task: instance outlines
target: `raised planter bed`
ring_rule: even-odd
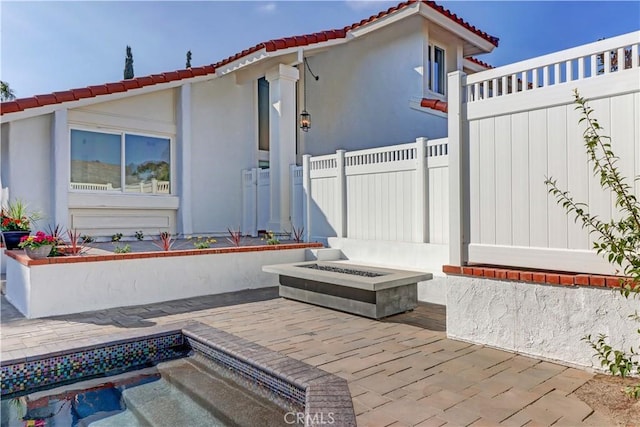
[[[313,261],[274,265],[267,265],[262,268],[264,272],[279,274],[279,290],[280,296],[371,318],[378,319],[414,309],[417,305],[417,282],[433,279],[431,273],[423,273],[412,271],[356,265],[346,262],[325,262]]]
[[[158,302],[277,285],[277,280],[272,276],[262,272],[261,267],[267,264],[304,261],[307,249],[322,247],[322,244],[283,244],[268,246],[234,247],[194,250],[181,250],[165,252],[141,252],[122,254],[105,253],[58,257],[35,260],[28,258],[23,251],[6,251],[7,270],[6,297],[21,313],[30,318],[34,318]]]

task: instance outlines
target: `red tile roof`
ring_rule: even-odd
[[[494,68],[493,66],[478,59],[474,57],[466,57],[465,59],[469,60],[469,61],[477,64],[485,68],[490,69]]]
[[[251,54],[264,49],[269,52],[295,47],[300,47],[336,39],[345,39],[348,32],[369,24],[414,4],[420,2],[433,9],[489,42],[497,47],[499,39],[479,30],[448,10],[432,1],[422,0],[408,0],[368,18],[340,29],[329,30],[316,33],[271,40],[261,43],[227,58],[214,64],[141,77],[115,82],[41,95],[0,103],[0,115],[22,111],[26,109],[94,97],[102,95],[117,93],[158,84],[211,74],[215,73],[216,69]],[[473,61],[483,65],[489,66],[474,58]]]
[[[448,112],[448,103],[445,101],[440,100],[436,99],[426,98],[422,98],[420,106],[424,108],[428,108],[440,111],[446,113]]]

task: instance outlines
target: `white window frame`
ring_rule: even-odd
[[[426,93],[427,93],[443,99],[447,96],[447,70],[446,66],[447,54],[446,49],[436,42],[430,42],[428,45],[428,49],[426,61],[427,77],[426,84],[427,82]],[[435,77],[436,73],[435,62],[435,53],[436,49],[441,50],[443,54],[442,69],[443,67],[442,73],[443,77],[441,83],[442,89],[442,93],[439,92],[433,89],[435,85]]]
[[[160,133],[139,132],[119,129],[73,125],[69,127],[68,131],[69,149],[68,155],[69,161],[69,176],[69,191],[74,193],[109,194],[124,195],[128,197],[162,197],[175,196],[175,175],[176,171],[175,158],[175,138],[171,135]],[[120,182],[121,188],[117,189],[100,191],[75,189],[71,188],[71,144],[71,134],[73,130],[93,132],[120,136],[120,165],[121,169],[120,176]],[[145,193],[125,192],[126,173],[125,152],[126,135],[132,135],[163,139],[168,139],[170,146],[170,170],[169,193]]]

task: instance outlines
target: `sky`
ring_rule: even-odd
[[[192,50],[192,67],[211,64],[267,40],[344,27],[395,5],[398,1],[178,1],[0,1],[0,79],[8,83],[18,98],[122,80],[126,46],[132,46],[135,75],[142,76],[184,68],[187,50]],[[438,2],[471,24],[500,39],[500,46],[491,53],[477,58],[496,66],[502,65],[634,31],[640,30],[640,2],[634,1],[442,1]]]

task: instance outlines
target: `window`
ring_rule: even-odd
[[[165,194],[170,194],[170,152],[171,148],[170,139],[125,133],[110,133],[71,129],[71,190],[106,191],[122,191],[130,193]]]
[[[428,56],[428,68],[429,72],[428,85],[429,90],[444,95],[445,93],[445,72],[446,68],[445,59],[445,52],[443,49],[433,45],[429,45]]]
[[[263,77],[258,80],[258,150],[269,151],[269,112],[270,108],[269,91],[269,82]]]

